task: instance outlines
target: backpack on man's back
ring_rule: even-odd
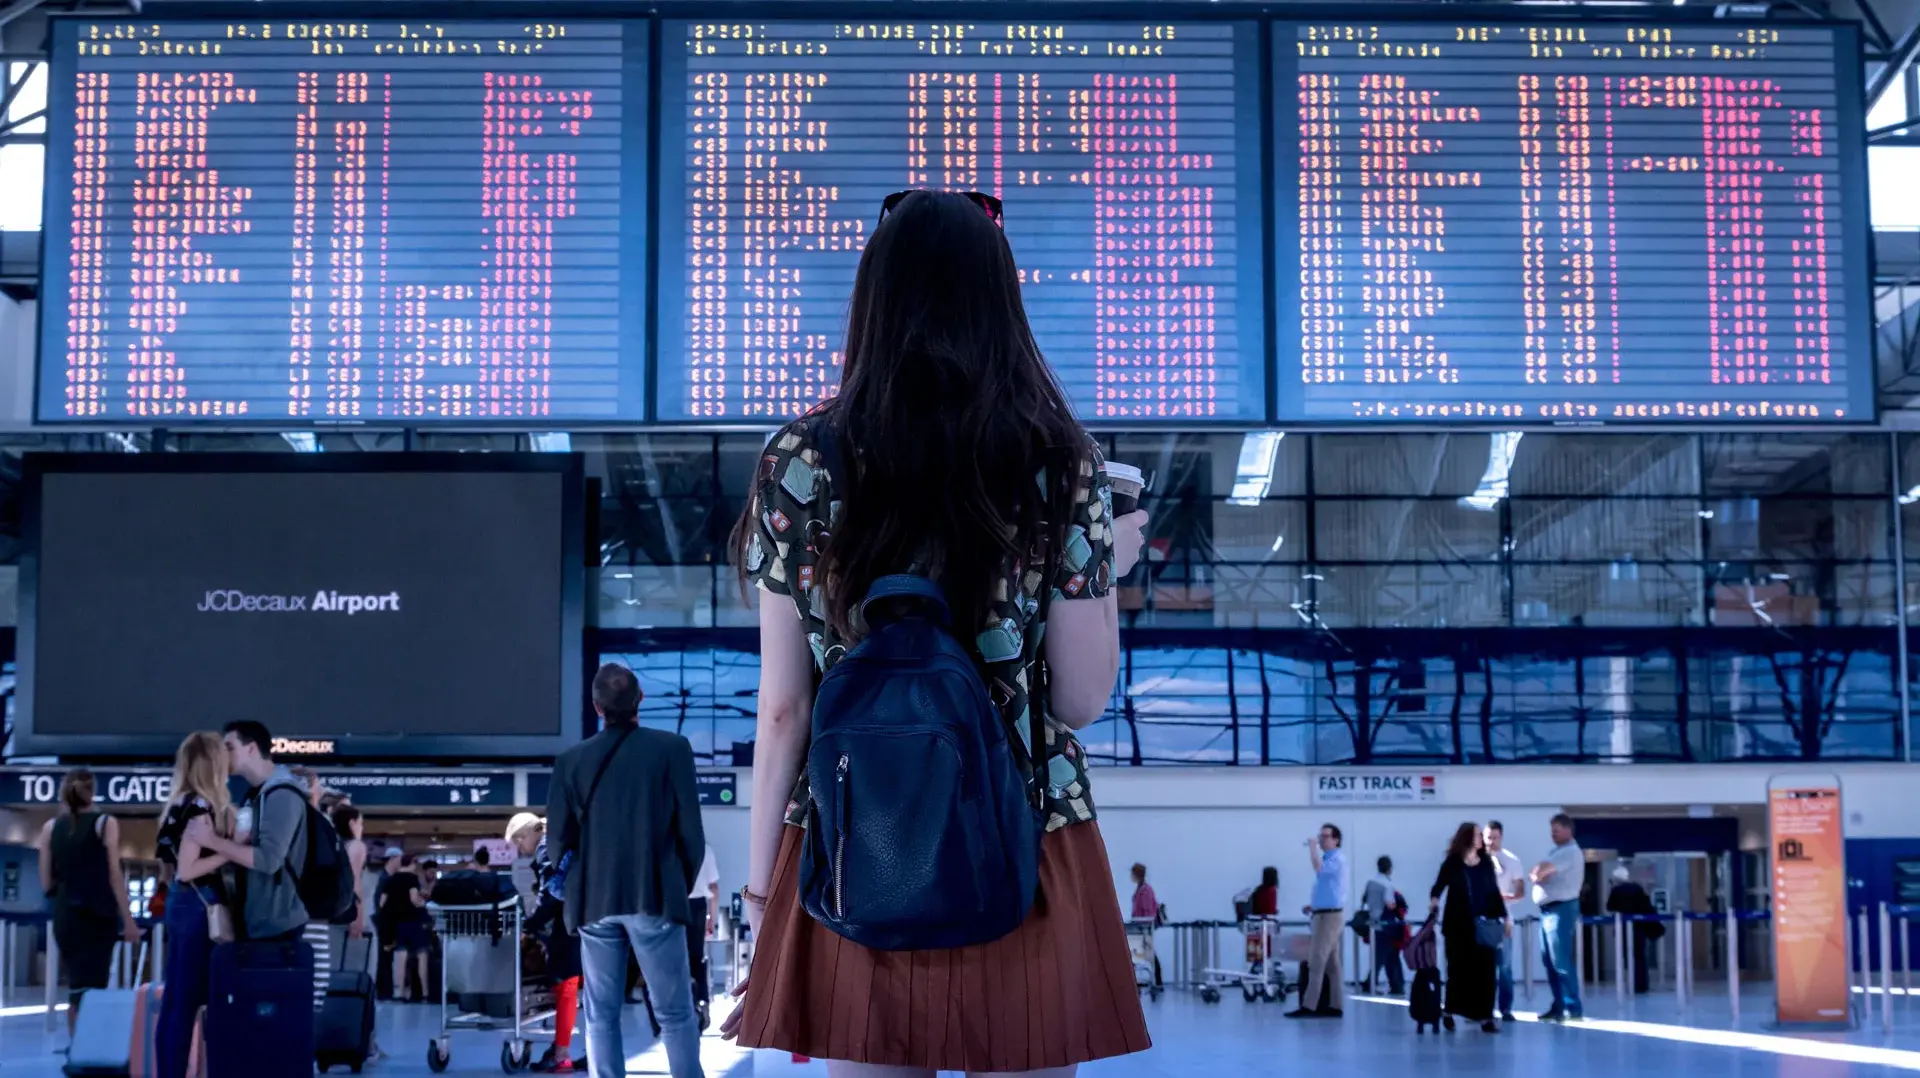
[[[304,857],[300,866],[287,866],[302,904],[313,923],[334,924],[353,914],[357,897],[356,883],[345,844],[328,817],[310,802],[301,788],[291,785],[269,787],[267,795],[282,789],[293,791],[301,797],[304,812],[302,825],[307,838]]]

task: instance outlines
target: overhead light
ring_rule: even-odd
[[[1461,506],[1482,511],[1491,511],[1508,496],[1510,474],[1524,431],[1495,432],[1490,439],[1488,462],[1474,493],[1459,499]]]
[[[1227,500],[1229,504],[1244,506],[1256,506],[1271,493],[1278,448],[1285,435],[1282,431],[1258,431],[1245,434],[1237,461],[1234,485]]]
[[[1915,485],[1906,492],[1900,495],[1897,500],[1900,505],[1910,505],[1920,501],[1920,485]]]
[[[1270,554],[1279,552],[1284,543],[1284,535],[1277,535],[1270,550]]]
[[[1705,520],[1710,520],[1714,519],[1715,515],[1714,511],[1710,509],[1704,509],[1697,512],[1698,518]]]
[[[629,571],[620,571],[613,574],[615,579],[629,580],[633,578],[633,573]]]
[[[1791,579],[1791,575],[1783,572],[1774,572],[1768,574],[1768,579],[1774,581],[1786,581]]]
[[[310,453],[320,452],[321,448],[314,433],[284,433],[280,436],[295,452]]]

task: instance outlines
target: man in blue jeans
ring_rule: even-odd
[[[636,958],[647,983],[673,1078],[703,1078],[686,937],[691,883],[698,873],[705,851],[691,747],[683,737],[637,726],[641,692],[633,672],[618,664],[606,664],[594,678],[593,701],[604,730],[556,759],[548,814],[552,850],[575,852],[565,891],[565,922],[580,933],[589,1072],[593,1078],[622,1078],[628,1058],[621,1029],[629,954]]]
[[[1585,871],[1584,855],[1574,838],[1574,821],[1564,813],[1555,815],[1550,822],[1553,850],[1530,874],[1533,883],[1532,896],[1541,910],[1544,960],[1553,997],[1550,1009],[1539,1017],[1541,1021],[1571,1021],[1583,1018],[1579,979],[1575,955],[1575,943],[1581,917],[1580,897]]]
[[[1524,907],[1526,876],[1518,856],[1504,847],[1504,829],[1501,821],[1493,820],[1486,824],[1483,833],[1485,848],[1494,868],[1496,881],[1503,900],[1508,906],[1509,936],[1497,949],[1495,958],[1496,1008],[1503,1022],[1515,1021],[1512,1009],[1515,991],[1512,956],[1517,942],[1511,937],[1512,926],[1519,922],[1524,942]]]

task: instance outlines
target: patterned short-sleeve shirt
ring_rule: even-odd
[[[830,536],[840,506],[835,484],[815,443],[810,421],[804,419],[780,430],[765,448],[754,486],[753,514],[758,523],[745,552],[747,574],[760,590],[794,598],[819,676],[845,654],[848,646],[828,624],[814,574],[819,549]],[[1043,572],[1011,565],[986,622],[972,639],[992,695],[1016,745],[1031,745],[1028,655],[1039,653],[1037,616]],[[1112,585],[1111,494],[1096,445],[1091,445],[1075,487],[1074,513],[1060,565],[1051,582],[1053,602],[1104,597]],[[1047,830],[1095,819],[1084,750],[1071,731],[1048,716],[1044,722]],[[787,823],[803,825],[808,795],[804,771],[788,808]]]

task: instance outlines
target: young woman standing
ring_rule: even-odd
[[[176,752],[172,797],[163,811],[156,841],[158,859],[172,869],[173,881],[166,909],[166,937],[165,986],[156,1035],[156,1061],[158,1078],[184,1078],[188,1074],[195,1018],[208,999],[212,946],[209,910],[228,901],[220,871],[228,862],[185,836],[190,820],[209,816],[217,833],[230,837],[234,830],[234,814],[227,787],[228,755],[220,733],[198,732],[188,735]]]
[[[1032,338],[1010,249],[998,225],[999,203],[988,196],[914,192],[889,198],[860,262],[850,306],[842,383],[837,397],[773,437],[737,535],[741,572],[757,587],[762,661],[746,907],[758,940],[753,972],[739,1008],[722,1029],[743,1043],[825,1058],[833,1078],[930,1075],[935,1071],[1068,1076],[1079,1063],[1148,1048],[1122,920],[1077,731],[1105,713],[1120,662],[1114,581],[1131,569],[1141,550],[1144,512],[1115,519],[1098,449],[1077,422]],[[1046,793],[1038,901],[1020,928],[999,940],[953,950],[877,952],[845,940],[803,913],[796,890],[807,792],[800,783],[815,683],[861,636],[856,609],[875,578],[912,569],[934,577],[945,591],[960,641],[973,644],[1012,745],[1031,746],[1030,723],[1042,723],[1044,757],[1024,763]],[[1047,671],[1045,698],[1028,699],[1042,662]]]

